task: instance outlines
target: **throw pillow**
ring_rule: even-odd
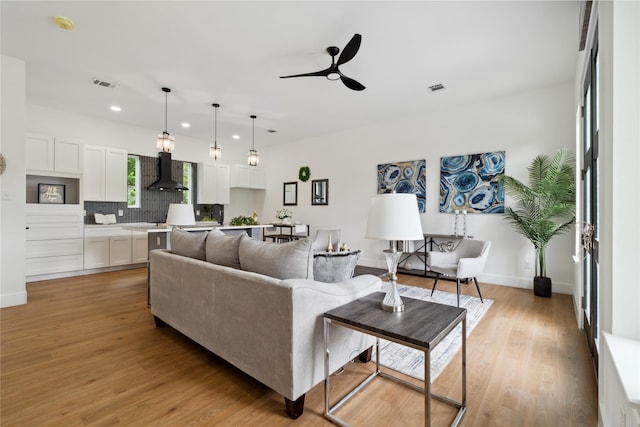
[[[286,279],[313,279],[313,254],[311,248],[311,241],[308,237],[300,240],[284,243],[270,243],[259,241],[252,239],[243,239],[240,241],[239,252],[240,263],[243,270],[254,272],[283,280]]]
[[[314,280],[322,282],[333,283],[349,279],[353,276],[361,251],[344,252],[322,253],[315,253],[313,266]]]
[[[208,232],[189,232],[179,228],[173,227],[170,233],[170,242],[171,252],[182,256],[189,257],[201,260],[205,260],[205,243]]]
[[[206,261],[216,264],[230,267],[238,269],[240,268],[239,254],[239,247],[241,239],[248,238],[246,232],[236,235],[226,235],[222,232],[218,233],[214,233],[215,228],[207,237],[206,242]]]

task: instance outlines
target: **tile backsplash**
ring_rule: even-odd
[[[165,223],[168,209],[171,203],[181,203],[183,199],[183,193],[170,191],[152,191],[145,189],[159,178],[158,157],[139,156],[140,160],[141,189],[140,202],[141,206],[137,208],[129,208],[126,202],[114,202],[84,201],[84,207],[86,214],[84,224],[95,224],[94,213],[115,214],[117,223],[137,223],[142,222]],[[200,205],[196,204],[193,209],[201,214],[196,216],[197,222],[205,217],[212,218],[223,224],[224,220],[224,205]],[[171,160],[171,170],[172,180],[182,181],[183,161]],[[194,162],[192,166],[193,174],[193,183],[189,190],[193,195],[197,194],[197,166]],[[123,216],[117,215],[121,209]]]

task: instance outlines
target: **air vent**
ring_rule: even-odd
[[[444,89],[444,88],[443,84],[436,84],[428,87],[433,92]]]
[[[109,88],[114,88],[118,85],[108,82],[97,79],[93,79],[92,81],[91,79],[91,83],[98,86]]]

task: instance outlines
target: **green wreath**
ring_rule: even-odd
[[[305,182],[309,180],[310,176],[310,170],[308,166],[304,166],[299,168],[299,180],[303,182]]]

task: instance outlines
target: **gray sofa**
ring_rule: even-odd
[[[157,250],[150,253],[150,278],[151,310],[158,327],[167,324],[285,397],[287,413],[295,419],[303,412],[305,393],[324,379],[324,349],[322,316],[324,312],[381,289],[381,279],[371,275],[358,276],[334,283],[313,281],[313,256],[309,238],[283,244],[266,243],[249,238],[245,235],[227,236],[215,232],[199,234],[171,231],[171,250]],[[330,326],[331,373],[365,352],[374,344],[373,338],[344,328]]]

